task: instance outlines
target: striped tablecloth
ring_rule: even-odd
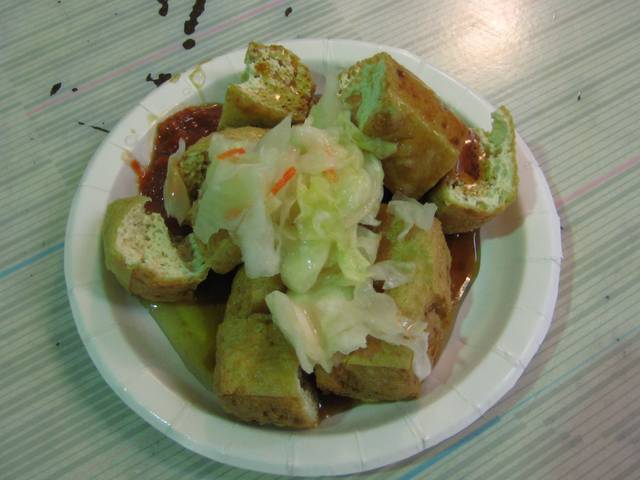
[[[244,46],[252,39],[265,42],[298,37],[353,38],[405,48],[451,75],[495,104],[507,104],[513,112],[520,132],[536,156],[550,184],[562,220],[564,256],[559,295],[554,320],[546,340],[511,393],[466,430],[442,444],[400,464],[359,476],[384,479],[640,478],[640,256],[638,252],[640,227],[640,6],[636,0],[571,2],[546,0],[312,1],[208,2],[199,17],[195,1],[4,0],[0,6],[0,300],[0,477],[9,479],[72,478],[182,478],[254,479],[271,477],[218,464],[182,448],[145,423],[117,398],[92,364],[76,331],[67,300],[62,265],[65,223],[73,194],[88,160],[105,135],[131,107],[153,89],[160,74],[182,71],[201,60]],[[160,15],[161,3],[167,3],[166,15]]]

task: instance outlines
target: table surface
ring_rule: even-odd
[[[166,16],[159,15],[161,1],[5,0],[0,7],[0,156],[2,175],[0,226],[0,478],[121,478],[242,479],[271,478],[210,461],[169,440],[128,409],[105,383],[88,356],[77,333],[68,304],[63,273],[64,232],[71,199],[92,153],[125,112],[156,87],[151,81],[162,73],[179,72],[203,60],[244,46],[251,40],[267,42],[288,38],[314,37],[359,39],[408,49],[496,104],[509,105],[519,131],[536,156],[550,184],[561,219],[564,257],[554,321],[544,343],[512,391],[477,422],[447,441],[415,457],[359,477],[387,479],[640,478],[640,274],[639,236],[640,188],[640,10],[637,0],[568,2],[557,0],[302,1],[208,2],[192,35],[185,34],[185,25],[196,2],[171,0]],[[192,49],[182,47],[188,37],[197,41]]]

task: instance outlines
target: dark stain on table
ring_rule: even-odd
[[[157,0],[158,2],[161,6],[158,12],[160,16],[164,16],[163,17],[167,15],[169,7],[168,2],[168,0]]]
[[[93,129],[99,131],[106,133],[110,133],[108,132],[110,131],[102,127],[94,125],[91,125],[84,122],[78,121],[78,125],[87,126],[88,126]]]
[[[190,35],[194,33],[196,28],[198,24],[198,19],[204,11],[206,4],[206,0],[196,0],[194,3],[188,19],[184,24],[184,34]],[[183,47],[186,49],[190,49],[194,47],[196,43],[194,39],[188,39],[183,42]]]
[[[153,78],[151,74],[149,73],[146,78],[146,81],[154,83],[156,87],[158,87],[168,80],[170,80],[173,74],[169,73],[159,73],[157,78]]]
[[[196,0],[193,6],[188,20],[184,24],[184,33],[188,35],[193,34],[198,23],[198,17],[203,13],[206,4],[206,0]]]
[[[58,82],[51,87],[50,92],[50,96],[52,96],[58,92],[62,85],[62,83],[60,82]]]
[[[189,36],[194,33],[198,24],[198,20],[204,11],[206,4],[206,0],[195,0],[188,18],[184,23],[184,33]],[[159,15],[165,17],[168,13],[169,7],[168,0],[156,0],[160,5],[158,12]],[[182,44],[183,48],[186,50],[192,49],[197,44],[194,38],[187,38]]]

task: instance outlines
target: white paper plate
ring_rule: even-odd
[[[410,457],[459,432],[481,416],[513,386],[536,351],[548,330],[557,294],[561,255],[559,222],[549,189],[531,152],[518,136],[517,147],[521,185],[518,201],[508,211],[482,229],[482,259],[480,273],[461,310],[454,333],[439,364],[423,387],[423,395],[416,401],[361,406],[327,420],[316,430],[296,432],[240,424],[224,414],[214,396],[201,387],[184,366],[154,321],[134,298],[127,294],[104,268],[101,253],[100,228],[108,202],[137,193],[135,175],[123,161],[124,152],[132,152],[142,164],[148,157],[156,121],[185,106],[207,101],[222,101],[227,84],[238,79],[243,69],[244,49],[214,59],[186,72],[175,82],[167,82],[147,96],[112,131],[91,159],[74,199],[67,227],[65,247],[65,274],[71,307],[80,335],[98,370],[121,399],[155,428],[190,449],[212,459],[243,468],[279,474],[304,475],[344,474],[372,469]],[[345,40],[308,39],[280,42],[299,55],[312,70],[321,86],[324,74],[384,50],[430,85],[450,106],[472,124],[489,129],[492,106],[465,87],[412,54],[395,48]]]

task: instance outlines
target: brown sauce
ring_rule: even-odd
[[[465,295],[478,274],[480,263],[480,238],[478,230],[472,232],[448,235],[446,237],[452,260],[450,269],[452,298],[454,305],[461,303]]]
[[[330,417],[347,411],[361,403],[361,402],[355,399],[330,394],[318,393],[318,403],[319,417],[320,421],[324,420]]]
[[[468,135],[462,146],[455,170],[456,177],[462,181],[465,185],[473,185],[480,179],[480,164],[485,154],[481,144],[476,134],[470,130]]]

